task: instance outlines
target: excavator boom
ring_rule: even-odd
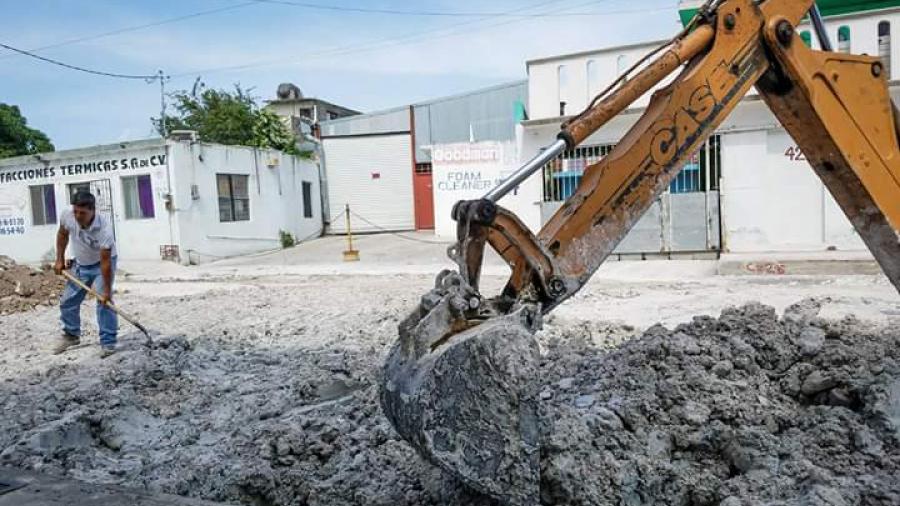
[[[644,61],[632,77],[621,78],[582,113],[563,125],[559,140],[482,199],[457,203],[452,214],[458,225],[457,242],[448,252],[459,270],[440,273],[435,287],[400,327],[400,340],[387,359],[381,405],[399,433],[421,454],[474,489],[512,505],[538,504],[539,478],[535,365],[539,355],[534,333],[540,328],[542,316],[578,292],[698,149],[754,86],[802,151],[894,285],[900,290],[900,155],[895,112],[882,62],[874,57],[810,50],[794,29],[809,14],[825,49],[829,47],[814,0],[710,0],[683,32]],[[680,68],[680,72],[669,85],[655,91],[643,115],[607,156],[586,170],[576,191],[537,235],[533,234],[514,214],[497,205],[497,201],[562,151],[576,146]],[[488,299],[480,293],[479,280],[484,250],[489,244],[509,264],[512,274],[502,294]]]

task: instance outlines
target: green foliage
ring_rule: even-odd
[[[282,248],[286,249],[294,246],[296,243],[294,236],[290,233],[283,230],[279,230],[279,236]]]
[[[17,106],[0,103],[0,158],[2,158],[46,152],[51,152],[55,150],[47,135],[40,131],[27,126],[27,121],[22,115]]]
[[[316,159],[316,155],[315,151],[311,150],[302,150],[297,153],[298,157],[304,160],[307,160],[312,161]]]
[[[271,111],[260,108],[255,98],[246,90],[235,84],[234,91],[206,88],[200,82],[191,92],[181,91],[171,94],[177,114],[166,118],[166,131],[181,130],[195,130],[201,141],[231,145],[240,145],[264,148],[278,149],[289,154],[299,155],[296,137],[279,117]],[[153,119],[159,131],[160,122],[158,119]]]
[[[289,154],[296,155],[300,154],[297,144],[296,136],[291,132],[288,129],[281,118],[271,111],[263,109],[258,110],[252,132],[253,136],[252,145],[260,147],[267,147],[274,148]]]

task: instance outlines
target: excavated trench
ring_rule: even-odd
[[[550,326],[539,335],[544,349],[539,366],[540,502],[563,505],[677,505],[900,504],[900,331],[852,320],[827,321],[817,317],[817,304],[807,300],[778,317],[772,309],[757,304],[727,310],[718,318],[698,318],[671,331],[657,326],[611,350],[598,348],[583,327]],[[0,381],[0,463],[65,475],[91,482],[120,484],[246,505],[489,505],[493,502],[470,492],[422,460],[396,434],[379,409],[378,396],[379,374],[390,341],[385,337],[362,345],[265,348],[201,337],[160,339],[154,350],[132,349],[106,361],[60,364],[32,375]],[[630,337],[627,329],[609,327],[613,339]]]

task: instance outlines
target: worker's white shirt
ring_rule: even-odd
[[[79,265],[91,265],[99,263],[101,250],[110,249],[113,257],[117,255],[113,230],[110,220],[99,213],[95,213],[94,219],[89,227],[85,229],[78,224],[71,209],[67,209],[62,214],[60,223],[69,233],[69,243],[72,254]]]

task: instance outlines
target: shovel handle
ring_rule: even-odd
[[[102,298],[99,293],[72,274],[68,270],[63,270],[62,273],[65,278],[77,286],[91,294],[100,301]],[[111,302],[105,302],[104,304],[120,316],[133,324],[137,325],[134,320]]]
[[[117,314],[140,330],[146,337],[148,345],[152,344],[152,340],[149,331],[135,319],[120,309],[112,303],[108,301],[103,303],[104,304]],[[93,289],[87,285],[67,270],[63,270],[62,273],[65,278],[76,285],[89,293],[98,299],[98,303],[103,298]]]

